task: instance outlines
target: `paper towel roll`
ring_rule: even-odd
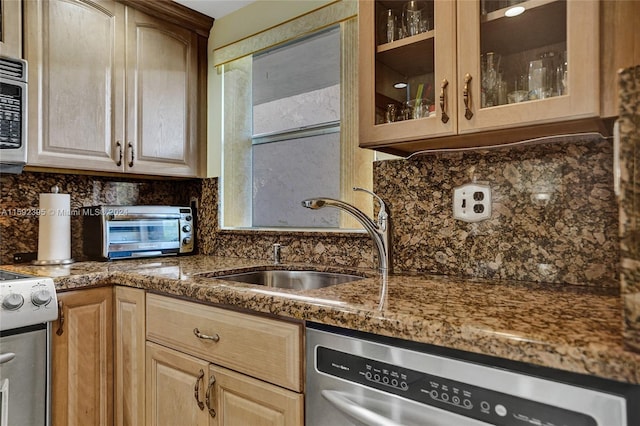
[[[42,193],[39,197],[39,207],[41,213],[39,217],[38,256],[37,255],[38,263],[64,263],[71,259],[70,238],[71,231],[70,224],[70,194],[46,193]]]

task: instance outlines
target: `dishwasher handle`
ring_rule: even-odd
[[[388,418],[374,412],[355,403],[345,396],[343,392],[328,390],[324,390],[320,393],[326,400],[344,414],[368,426],[402,426],[402,425]]]

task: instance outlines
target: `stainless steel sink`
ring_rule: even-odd
[[[362,279],[365,277],[353,275],[338,273],[303,270],[263,270],[261,271],[256,271],[218,276],[214,277],[217,279],[261,285],[271,287],[285,289],[304,290],[317,289]]]

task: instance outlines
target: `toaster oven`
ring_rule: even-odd
[[[194,221],[191,207],[167,206],[125,206],[103,205],[102,206],[84,207],[82,211],[83,235],[83,251],[88,258],[107,260],[174,255],[191,254],[194,250]]]

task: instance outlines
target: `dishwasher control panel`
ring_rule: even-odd
[[[420,403],[429,405],[461,415],[499,426],[598,426],[594,418],[585,414],[476,386],[413,370],[320,346],[316,346],[316,369],[320,372],[352,382],[397,395]]]

